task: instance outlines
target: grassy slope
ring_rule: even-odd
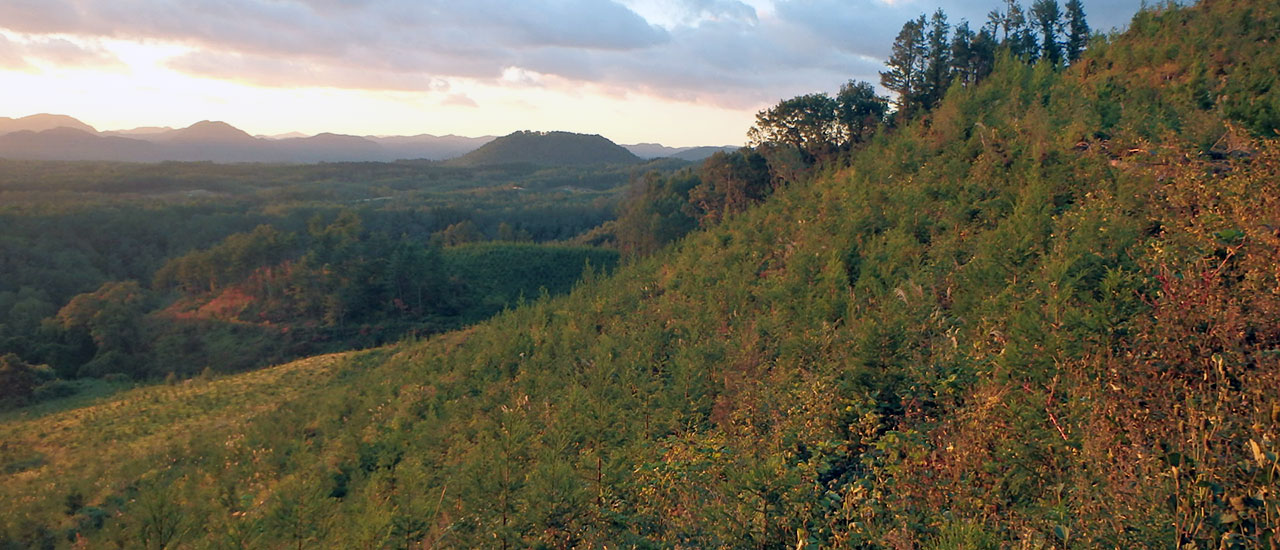
[[[1263,47],[1255,35],[1218,33],[1242,15],[1274,25],[1277,10],[1262,3],[1217,3],[1138,18],[1131,32],[1063,74],[1006,64],[983,87],[955,91],[930,119],[877,141],[845,167],[781,192],[764,205],[605,280],[586,282],[569,296],[516,310],[466,332],[399,346],[384,361],[375,355],[323,390],[246,423],[233,446],[219,430],[194,434],[172,464],[111,479],[122,512],[85,536],[130,544],[162,542],[165,525],[190,546],[472,547],[769,547],[997,548],[1004,541],[1032,547],[1266,546],[1276,539],[1280,436],[1280,241],[1276,182],[1280,151],[1224,124],[1222,104],[1200,105],[1192,59]],[[62,531],[82,520],[56,514],[57,504],[31,502],[32,524]],[[33,496],[58,498],[76,482],[43,477]],[[1228,88],[1250,74],[1249,55],[1222,66]],[[40,533],[11,524],[8,536],[28,541]]]
[[[10,413],[0,427],[0,441],[4,441],[2,459],[6,466],[3,499],[19,506],[22,515],[30,517],[56,517],[63,512],[65,496],[72,492],[82,493],[88,503],[110,508],[108,502],[130,495],[136,482],[154,476],[157,469],[188,458],[192,437],[227,438],[228,445],[244,433],[247,426],[262,420],[269,412],[291,407],[320,391],[331,391],[334,377],[357,362],[352,353],[311,357],[284,365],[237,376],[209,380],[193,379],[177,385],[149,386],[112,394],[91,403],[66,410],[39,410],[26,414]]]

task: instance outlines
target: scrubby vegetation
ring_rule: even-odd
[[[1001,54],[980,84],[950,87],[936,107],[902,118],[835,160],[804,167],[811,176],[779,183],[771,170],[767,197],[751,194],[764,179],[747,178],[727,196],[750,197],[742,208],[695,199],[706,175],[693,171],[644,179],[645,207],[619,218],[654,222],[650,252],[607,277],[590,276],[565,297],[526,304],[469,329],[361,354],[321,358],[229,378],[136,390],[80,409],[9,419],[5,426],[0,497],[13,504],[1,531],[10,546],[462,548],[1273,548],[1280,539],[1280,203],[1280,150],[1268,121],[1280,92],[1273,87],[1280,8],[1263,1],[1215,1],[1143,10],[1124,35],[1096,39],[1069,67]],[[718,159],[736,173],[757,174],[756,150]],[[130,410],[181,402],[170,425]],[[101,454],[128,448],[137,459]],[[178,426],[182,438],[157,437]]]

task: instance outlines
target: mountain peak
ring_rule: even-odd
[[[163,139],[174,141],[202,141],[225,142],[251,142],[257,140],[247,133],[225,122],[217,121],[203,120],[188,127],[164,133],[159,136]]]
[[[596,134],[582,134],[560,131],[518,131],[506,136],[498,138],[453,161],[456,165],[469,166],[508,164],[565,165],[608,164],[627,164],[640,162],[640,158],[608,139]]]

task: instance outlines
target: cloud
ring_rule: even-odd
[[[478,103],[466,95],[461,93],[452,93],[439,103],[442,105],[447,106],[462,107],[475,108],[479,107]]]
[[[21,71],[32,71],[36,69],[28,63],[20,45],[11,41],[2,34],[0,34],[0,70]]]
[[[39,65],[51,65],[65,67],[100,69],[116,69],[124,67],[123,62],[95,42],[79,43],[60,37],[37,36],[31,37],[22,36],[10,37],[0,32],[0,69],[33,72],[39,72]]]
[[[965,18],[978,25],[1001,1],[931,0],[773,0],[765,14],[740,0],[297,0],[4,0],[0,2],[0,27],[22,36],[41,37],[41,45],[0,43],[0,66],[21,68],[35,57],[56,64],[91,64],[109,61],[91,48],[77,53],[74,47],[103,39],[180,43],[189,52],[167,62],[171,68],[193,75],[278,87],[315,86],[368,89],[441,91],[450,80],[464,78],[504,86],[545,85],[549,82],[596,86],[619,93],[639,92],[664,97],[740,108],[812,91],[833,90],[850,77],[874,81],[901,23],[941,5],[954,24]],[[1142,0],[1117,0],[1096,8],[1090,20],[1098,29],[1124,23]]]
[[[419,72],[403,72],[373,67],[363,67],[346,64],[311,62],[305,59],[285,58],[264,55],[199,51],[183,54],[168,60],[167,65],[174,70],[204,77],[240,82],[267,87],[295,87],[302,86],[418,92],[447,92],[450,87],[449,81]]]

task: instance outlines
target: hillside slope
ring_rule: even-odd
[[[953,90],[927,118],[885,135],[811,183],[783,189],[762,205],[603,280],[587,280],[568,297],[516,309],[470,331],[393,348],[391,357],[348,370],[334,390],[248,425],[232,444],[217,430],[191,437],[162,467],[128,478],[58,477],[46,469],[24,470],[30,492],[0,492],[22,508],[4,526],[11,541],[30,541],[49,533],[134,545],[213,547],[788,548],[1265,548],[1276,545],[1280,515],[1280,183],[1280,146],[1258,138],[1280,91],[1264,87],[1280,17],[1272,2],[1217,2],[1139,14],[1127,34],[1094,46],[1084,61],[1062,72],[1004,60],[984,85]],[[56,502],[79,484],[93,486],[87,505],[113,511],[104,521]],[[1255,89],[1250,101],[1228,91]]]

